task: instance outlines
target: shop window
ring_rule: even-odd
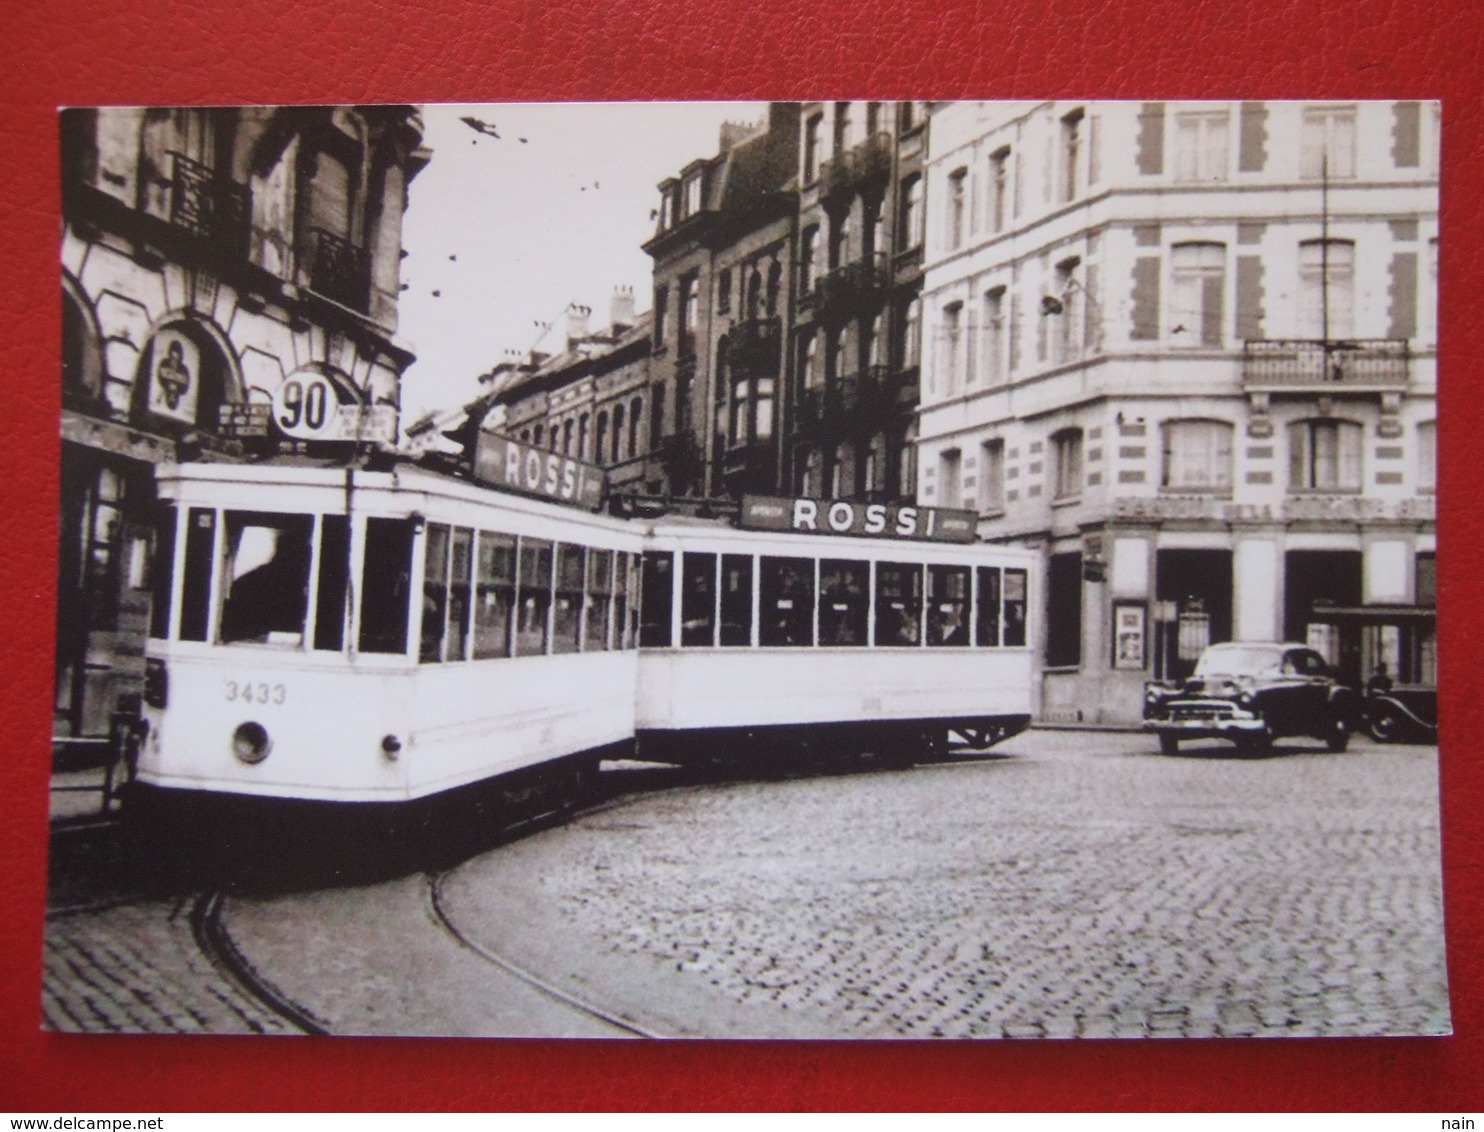
[[[669,552],[646,552],[643,557],[639,644],[641,648],[670,647],[672,640],[671,613],[673,598],[673,554]]]
[[[519,549],[519,568],[516,634],[516,656],[540,655],[547,652],[553,581],[553,544],[546,540],[521,539]]]
[[[1362,463],[1363,431],[1360,425],[1352,422],[1329,420],[1312,420],[1293,423],[1289,428],[1290,458],[1290,489],[1294,491],[1359,491],[1362,486]]]
[[[223,595],[219,639],[221,643],[255,643],[300,647],[304,641],[313,523],[312,516],[226,512],[225,516],[225,560],[223,572]]]
[[[881,562],[876,565],[874,602],[876,623],[874,645],[879,646],[915,646],[921,643],[921,626],[923,599],[923,569],[922,565]]]
[[[970,590],[970,568],[965,566],[929,565],[928,570],[928,598],[927,643],[930,647],[948,647],[967,646],[969,642]]]
[[[866,646],[869,606],[869,565],[865,562],[825,559],[820,562],[819,640],[821,646]]]
[[[1229,423],[1216,421],[1188,420],[1167,422],[1163,425],[1162,470],[1161,485],[1167,488],[1201,491],[1230,490],[1232,483],[1232,447],[1233,427]]]
[[[725,554],[721,561],[720,631],[719,643],[724,647],[743,647],[751,645],[753,577],[753,560],[751,555]]]
[[[686,552],[682,557],[681,602],[681,645],[685,647],[712,647],[715,643],[717,554]]]
[[[512,619],[515,601],[517,543],[514,536],[481,531],[478,541],[473,655],[477,659],[504,657],[511,655]]]
[[[1081,663],[1082,607],[1082,556],[1079,552],[1053,554],[1048,558],[1046,604],[1046,645],[1045,662],[1048,667],[1074,667]]]
[[[766,557],[760,559],[759,579],[760,607],[759,642],[764,647],[793,646],[809,646],[813,644],[815,581],[813,559]]]

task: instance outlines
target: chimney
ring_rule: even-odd
[[[588,325],[591,308],[582,304],[573,303],[568,308],[567,348],[573,350],[577,344],[590,336]]]
[[[620,285],[614,288],[610,310],[610,326],[615,335],[636,326],[635,299],[632,286]]]

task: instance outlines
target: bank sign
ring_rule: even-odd
[[[927,507],[799,498],[794,499],[744,495],[739,525],[752,529],[965,543],[976,541],[977,517],[973,511]]]
[[[477,479],[489,484],[594,510],[602,506],[606,488],[606,477],[601,469],[574,459],[523,444],[490,432],[480,432],[477,437],[473,470]]]

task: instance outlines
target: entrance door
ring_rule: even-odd
[[[1156,555],[1156,599],[1174,614],[1174,620],[1160,625],[1156,645],[1160,653],[1158,669],[1166,679],[1184,680],[1192,673],[1201,653],[1207,645],[1232,640],[1233,572],[1231,551],[1216,549],[1160,549]]]

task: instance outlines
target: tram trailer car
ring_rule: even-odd
[[[369,471],[278,462],[247,466],[199,464],[161,467],[157,479],[161,508],[143,711],[129,809],[133,829],[249,852],[248,844],[312,830],[331,839],[348,824],[380,834],[413,824],[427,835],[446,814],[425,802],[469,796],[493,781],[503,787],[497,803],[544,806],[553,786],[566,793],[603,758],[632,753],[637,685],[636,628],[640,532],[622,520],[496,491],[411,466]]]
[[[867,756],[887,766],[943,757],[955,748],[980,749],[1025,729],[1031,717],[1032,665],[1027,622],[1032,553],[992,546],[733,528],[707,520],[671,518],[651,522],[644,557],[639,666],[638,742],[640,758],[680,763],[764,763],[783,770]]]

